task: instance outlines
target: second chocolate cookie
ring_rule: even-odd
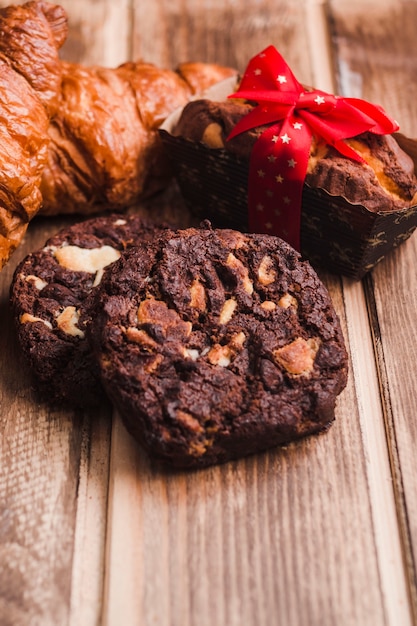
[[[10,298],[16,326],[18,340],[30,369],[37,389],[43,398],[52,403],[86,406],[97,404],[103,399],[103,390],[100,383],[96,364],[91,355],[85,335],[85,323],[83,319],[86,301],[92,290],[99,284],[105,268],[118,259],[123,251],[134,245],[143,246],[159,231],[160,227],[138,216],[107,215],[86,220],[64,229],[49,239],[42,248],[28,255],[16,269],[11,287]]]

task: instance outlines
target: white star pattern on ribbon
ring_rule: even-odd
[[[287,79],[285,75],[278,75],[277,77],[277,81],[281,84],[286,83],[287,81]]]
[[[288,196],[284,196],[283,199],[284,204],[289,205],[291,201],[291,200]]]
[[[257,211],[263,211],[264,209],[264,205],[260,203],[259,202],[256,206]]]
[[[268,161],[272,163],[276,161],[277,159],[277,157],[276,156],[271,154],[271,155],[268,156]]]
[[[301,130],[303,126],[302,123],[298,122],[296,122],[293,124],[293,128],[296,130]]]
[[[283,183],[284,179],[279,173],[275,178],[278,183]]]
[[[265,227],[269,230],[271,230],[273,225],[272,224],[271,222],[267,222],[265,225]]]
[[[325,102],[325,98],[321,96],[318,95],[315,99],[314,102],[316,102],[317,105],[324,104]]]
[[[271,140],[274,144],[275,143],[279,140],[279,136],[275,135],[274,135]]]
[[[294,159],[290,159],[289,161],[288,159],[288,166],[291,168],[296,168],[294,167],[298,164],[297,163]]]
[[[287,144],[291,141],[291,137],[286,133],[280,137],[283,143]]]
[[[258,68],[259,69],[255,69],[254,72],[255,75],[258,76],[262,74],[262,70]]]
[[[265,173],[264,171],[260,169],[260,170],[257,171],[259,178],[263,178],[265,177]]]

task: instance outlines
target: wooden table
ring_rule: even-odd
[[[342,321],[351,361],[349,382],[338,403],[336,421],[328,433],[257,456],[199,472],[170,473],[153,466],[125,431],[116,415],[52,410],[36,401],[14,337],[8,303],[8,291],[15,264],[61,225],[60,219],[33,221],[25,241],[1,274],[0,395],[1,408],[0,551],[0,622],[2,626],[91,626],[95,624],[114,626],[404,626],[417,623],[416,561],[417,557],[417,402],[416,382],[417,348],[417,238],[416,234],[377,266],[361,283],[321,272]],[[66,59],[112,66],[131,58],[141,58],[169,68],[184,60],[215,61],[244,69],[249,58],[271,43],[280,50],[301,82],[329,91],[362,97],[385,107],[409,137],[417,136],[417,49],[416,42],[417,2],[396,0],[239,0],[151,0],[62,0],[69,16],[70,34],[61,54]]]

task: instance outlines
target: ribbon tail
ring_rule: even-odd
[[[344,98],[344,101],[351,105],[362,112],[371,117],[375,124],[369,129],[376,134],[391,134],[399,130],[399,124],[387,115],[383,107],[373,104],[361,99],[355,98]]]
[[[278,235],[299,251],[300,249],[301,205],[304,181],[307,169],[312,136],[307,124],[298,129],[299,124],[294,125],[297,119],[291,115],[284,122],[281,127],[274,126],[267,129],[262,135],[262,141],[257,141],[252,149],[248,189],[249,219],[249,229],[254,232],[260,232]]]
[[[366,160],[358,153],[346,143],[342,140],[338,140],[340,141],[335,141],[330,144],[341,154],[346,157],[350,158],[352,160],[362,163],[366,163]]]

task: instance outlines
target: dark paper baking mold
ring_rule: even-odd
[[[359,280],[393,249],[409,238],[417,226],[417,205],[391,212],[372,212],[362,205],[352,204],[341,196],[332,196],[323,189],[312,188],[305,184],[303,192],[301,226],[301,253],[316,268],[322,267],[334,273],[340,274]],[[248,161],[240,159],[225,150],[208,148],[203,143],[196,143],[172,135],[161,127],[160,136],[170,158],[178,184],[186,202],[193,214],[202,219],[209,219],[214,227],[248,230],[247,186],[249,167]],[[396,133],[399,144],[417,163],[417,142]]]

